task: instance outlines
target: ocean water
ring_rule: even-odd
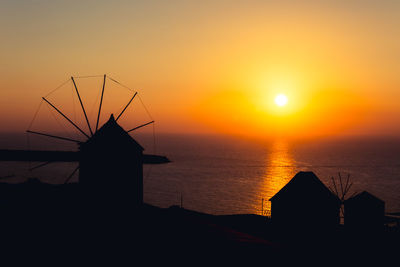
[[[158,165],[144,165],[144,196],[145,202],[162,207],[168,207],[172,205],[181,205],[188,209],[214,214],[268,214],[270,207],[269,199],[276,193],[299,171],[313,171],[325,185],[332,187],[332,177],[338,182],[340,172],[344,182],[349,173],[351,186],[348,196],[365,190],[385,201],[387,212],[400,212],[400,139],[392,138],[335,138],[301,142],[288,142],[284,140],[259,141],[245,140],[224,136],[185,135],[171,134],[158,134],[154,142],[153,135],[143,135],[134,136],[145,148],[145,152],[166,155],[172,162],[168,164]],[[0,162],[0,182],[19,182],[30,177],[37,177],[49,183],[62,183],[76,167],[77,163],[54,163],[31,171],[28,169],[38,165],[39,163]],[[28,142],[24,135],[0,134],[0,148],[26,149]],[[29,147],[33,149],[66,149],[73,150],[76,148],[44,140],[36,143],[30,139]],[[77,174],[70,180],[77,181]]]

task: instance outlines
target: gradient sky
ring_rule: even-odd
[[[1,32],[0,53],[0,131],[25,131],[41,98],[71,76],[107,74],[133,89],[137,89],[156,121],[158,132],[222,133],[255,137],[297,136],[306,138],[355,134],[370,135],[400,135],[400,1],[136,1],[2,1],[0,3],[0,28]],[[277,93],[285,93],[290,98],[287,106],[279,108],[273,103]]]

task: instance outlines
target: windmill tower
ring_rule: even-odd
[[[143,152],[144,148],[117,124],[112,114],[110,119],[89,139],[84,143],[80,143],[80,153],[79,164],[80,168],[79,177],[79,182],[84,190],[92,195],[99,193],[104,196],[110,196],[114,199],[119,198],[123,202],[132,203],[140,206],[143,202]]]
[[[95,127],[91,124],[74,78],[71,79],[76,96],[79,101],[83,117],[87,127],[86,131],[75,121],[45,97],[41,99],[54,113],[68,125],[77,131],[84,140],[75,139],[61,135],[51,134],[47,132],[28,130],[28,134],[77,143],[78,151],[21,150],[0,150],[0,161],[22,161],[45,162],[36,167],[43,166],[53,162],[78,162],[79,164],[64,182],[68,183],[75,173],[79,170],[79,186],[86,201],[98,203],[116,203],[131,206],[139,206],[143,204],[143,164],[158,164],[170,162],[165,156],[143,154],[144,149],[129,133],[153,123],[153,120],[126,130],[119,125],[118,121],[138,94],[136,91],[115,119],[112,112],[107,122],[100,126],[99,124],[107,78],[117,83],[115,80],[104,75],[96,122]]]

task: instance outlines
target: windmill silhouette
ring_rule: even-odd
[[[101,126],[99,125],[107,77],[118,84],[118,81],[104,75],[96,122],[95,126],[91,125],[82,99],[76,83],[74,77],[71,78],[74,90],[79,101],[82,114],[86,123],[87,129],[85,129],[68,116],[58,107],[43,96],[42,101],[61,118],[68,125],[77,131],[81,136],[80,140],[61,135],[57,135],[39,131],[27,130],[28,134],[75,143],[77,144],[78,151],[31,150],[0,150],[0,161],[21,161],[44,162],[34,168],[38,168],[53,162],[78,162],[79,164],[63,183],[69,183],[74,174],[79,170],[79,185],[88,199],[92,199],[125,203],[130,205],[139,206],[143,204],[143,164],[159,164],[171,162],[164,156],[143,154],[144,149],[129,133],[146,126],[154,123],[154,119],[126,130],[121,127],[118,122],[132,102],[138,93],[134,92],[129,101],[115,118],[113,113],[109,114],[109,120]]]

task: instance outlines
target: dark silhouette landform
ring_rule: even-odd
[[[11,240],[24,243],[38,240],[63,248],[72,246],[75,250],[82,250],[99,259],[98,253],[128,260],[150,254],[166,255],[170,258],[211,259],[217,258],[225,262],[235,261],[238,257],[242,259],[248,256],[254,259],[288,263],[294,260],[289,254],[299,260],[315,260],[321,258],[330,258],[335,261],[344,257],[355,262],[370,256],[387,258],[397,254],[399,247],[399,225],[392,227],[387,226],[387,217],[384,212],[384,202],[367,192],[363,192],[343,202],[319,180],[313,172],[298,172],[271,200],[271,217],[247,214],[237,215],[214,215],[188,210],[178,206],[159,208],[143,202],[143,178],[142,165],[148,163],[168,163],[168,158],[157,156],[143,156],[143,148],[116,123],[112,116],[87,142],[80,144],[80,151],[64,154],[60,152],[54,153],[56,159],[78,160],[80,167],[79,182],[56,185],[44,183],[37,179],[30,179],[23,183],[16,184],[0,183],[1,225]],[[4,151],[0,152],[1,160],[15,160],[20,154],[23,159],[37,157],[48,161],[52,153]],[[344,225],[340,224],[340,205],[345,207]]]
[[[116,122],[121,114],[115,119],[112,114],[108,121],[89,135],[85,142],[78,142],[78,151],[44,151],[0,150],[0,161],[65,162],[79,162],[79,183],[70,183],[71,176],[62,184],[57,185],[44,183],[37,179],[30,179],[20,184],[0,183],[0,226],[2,230],[1,241],[17,251],[34,249],[36,255],[56,253],[62,260],[72,256],[85,258],[91,262],[111,258],[114,266],[120,260],[126,263],[138,263],[140,258],[150,264],[159,260],[173,262],[181,260],[188,265],[200,261],[212,266],[216,258],[225,263],[237,263],[236,259],[244,259],[247,266],[252,261],[268,263],[288,263],[292,261],[325,259],[334,262],[341,264],[344,258],[349,259],[356,263],[372,257],[383,259],[395,258],[400,248],[400,238],[399,223],[394,216],[385,216],[384,202],[366,191],[345,200],[327,188],[313,172],[299,172],[271,200],[271,217],[249,214],[217,216],[185,209],[181,207],[159,208],[143,202],[143,164],[161,164],[170,162],[166,156],[143,154],[144,148]],[[340,211],[344,204],[344,225],[340,223]]]

